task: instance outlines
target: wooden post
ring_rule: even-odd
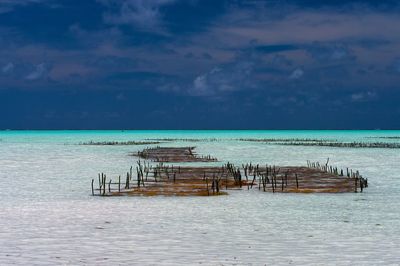
[[[288,173],[287,171],[285,174],[285,186],[287,187]]]
[[[119,174],[118,183],[118,192],[122,191],[120,189],[121,181],[121,177]]]
[[[112,180],[111,178],[108,184],[108,188],[109,194],[111,191],[111,186],[110,188]]]
[[[297,190],[299,188],[298,181],[298,177],[296,172],[295,176],[296,180],[296,184]]]
[[[256,173],[253,174],[253,179],[251,183],[251,187],[252,189],[256,178]]]
[[[273,193],[275,192],[274,184],[273,177],[272,178],[272,182],[271,182]]]
[[[138,167],[136,167],[137,173],[137,187],[140,188],[140,173]]]
[[[93,178],[91,184],[92,196],[94,196],[94,186],[93,188],[94,183],[94,179]]]
[[[261,175],[262,179],[263,189],[264,193],[266,190],[266,183],[267,185],[266,179],[266,175]]]
[[[100,172],[98,175],[98,180],[100,195],[101,193],[101,178],[103,177],[100,176]]]
[[[106,193],[106,179],[107,179],[106,175],[104,175],[103,188],[103,197]]]
[[[248,177],[246,174],[246,184],[249,191],[249,186]]]
[[[213,176],[212,185],[212,189],[214,195],[215,192],[215,176]]]

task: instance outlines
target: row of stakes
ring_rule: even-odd
[[[180,166],[174,168],[174,166],[163,165],[162,163],[155,167],[149,164],[143,163],[139,160],[137,164],[136,170],[137,176],[136,180],[132,179],[133,175],[133,168],[131,165],[130,171],[126,173],[126,177],[124,189],[128,190],[132,188],[132,181],[136,183],[135,188],[145,187],[145,182],[166,182],[160,179],[163,173],[164,173],[168,180],[176,181],[176,174],[181,172]],[[107,176],[103,173],[99,173],[98,180],[98,188],[94,188],[94,178],[91,182],[91,187],[92,195],[94,196],[96,191],[99,191],[98,196],[106,196],[113,191],[121,192],[124,184],[121,181],[121,176],[118,176],[118,182],[113,182],[112,179],[107,180]],[[222,177],[214,174],[212,179],[210,180],[206,178],[205,173],[203,179],[206,183],[206,187],[209,195],[210,193],[210,187],[213,194],[219,193],[220,189],[220,181]],[[117,190],[111,188],[111,185],[119,185]],[[153,180],[148,179],[150,173],[154,173],[152,174]],[[209,181],[211,181],[210,186]]]
[[[368,187],[368,179],[361,176],[358,170],[356,171],[351,170],[353,169],[346,168],[346,175],[344,174],[344,170],[336,167],[329,166],[329,158],[328,158],[325,164],[320,164],[319,162],[315,162],[307,161],[307,166],[310,168],[315,169],[335,175],[354,179],[355,184],[355,188],[354,192],[358,193],[358,187],[360,190],[362,193],[364,188]]]
[[[246,180],[247,190],[251,189],[254,185],[257,178],[258,178],[258,189],[261,190],[261,189],[265,192],[267,188],[267,185],[271,184],[272,192],[275,193],[278,189],[278,175],[280,171],[280,168],[278,168],[274,165],[266,165],[264,171],[261,169],[259,164],[255,165],[249,163],[245,165],[243,163],[242,167]],[[235,182],[239,183],[240,189],[242,186],[242,177],[241,173],[240,168],[235,168],[232,164],[228,163],[226,168],[231,172],[234,177]],[[280,186],[282,192],[284,189],[288,184],[288,172],[286,172],[285,175],[281,175],[281,179]],[[298,176],[295,172],[296,187],[299,188]],[[251,182],[248,181],[251,179]]]
[[[271,184],[273,193],[277,190],[277,176],[280,169],[273,166],[266,166],[266,170],[263,174],[260,170],[259,165],[255,166],[251,164],[242,165],[246,179],[247,189],[253,188],[256,178],[259,177],[258,184],[261,191],[261,184],[264,192],[265,190],[266,192],[267,184]],[[137,161],[138,166],[136,167],[137,177],[136,181],[137,183],[136,188],[145,187],[145,182],[151,182],[148,178],[150,171],[153,170],[153,182],[161,182],[161,174],[164,173],[167,177],[168,180],[176,181],[176,173],[180,173],[180,166],[178,167],[163,165],[162,163],[155,167],[141,163],[141,161]],[[209,179],[204,172],[203,180],[206,184],[207,192],[209,196],[211,187],[212,194],[219,193],[221,188],[220,183],[221,179],[225,179],[225,189],[228,190],[228,178],[229,174],[234,177],[234,185],[242,188],[243,182],[240,168],[228,162],[221,170],[213,174],[212,179]],[[114,182],[110,179],[108,182],[105,174],[101,173],[99,176],[99,189],[94,189],[94,179],[92,179],[92,195],[94,195],[96,190],[100,192],[99,195],[104,196],[106,195],[106,191],[111,192],[111,185],[116,184],[118,185],[118,192],[121,192],[121,176],[118,177],[118,182]],[[129,172],[126,173],[125,189],[129,189],[133,186],[129,184],[132,180],[132,171],[133,167],[131,167]],[[287,172],[284,179],[282,176],[281,187],[282,191],[287,185]],[[254,175],[250,184],[249,180],[249,175]],[[296,185],[298,189],[298,179],[296,173]]]
[[[95,195],[95,191],[99,191],[99,196],[107,196],[106,190],[110,194],[113,190],[110,185],[118,185],[118,192],[122,192],[122,185],[124,185],[124,189],[128,190],[132,187],[131,182],[136,183],[136,188],[145,187],[145,182],[162,182],[161,177],[163,172],[169,181],[176,182],[176,174],[181,172],[180,166],[177,167],[160,164],[154,167],[148,163],[139,161],[137,163],[136,172],[137,176],[136,180],[132,180],[133,174],[133,166],[126,174],[125,184],[121,183],[121,176],[118,176],[118,182],[113,182],[112,179],[107,180],[106,174],[102,173],[98,175],[98,188],[94,189],[94,179],[92,179],[91,185],[92,191],[92,195]],[[280,176],[280,184],[278,189],[278,184],[280,168],[273,165],[268,165],[262,170],[258,164],[254,165],[251,163],[242,166],[243,172],[246,179],[245,183],[248,190],[253,187],[258,177],[258,189],[266,192],[267,185],[271,184],[272,192],[275,193],[280,188],[282,192],[288,184],[288,172]],[[211,190],[213,194],[220,192],[220,183],[221,179],[225,178],[225,189],[228,190],[228,175],[233,176],[235,186],[242,188],[243,182],[241,169],[228,162],[216,173],[214,173],[210,181],[204,172],[203,180],[206,184],[207,193],[210,195],[209,183],[211,180]],[[355,192],[358,192],[358,186],[361,192],[368,186],[368,180],[360,175],[358,171],[346,168],[346,177],[355,179]],[[328,166],[329,158],[324,166],[318,162],[313,162],[307,161],[307,167],[315,169],[340,176],[344,176],[344,171],[336,167]],[[297,173],[295,173],[296,188],[299,189],[299,182]],[[152,173],[153,180],[148,179],[150,173]]]

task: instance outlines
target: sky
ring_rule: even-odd
[[[400,3],[396,1],[335,1],[231,0],[87,0],[83,1],[29,0],[0,0],[0,129],[400,129]]]

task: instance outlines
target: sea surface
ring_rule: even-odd
[[[399,142],[400,139],[381,139],[387,136],[400,137],[400,131],[375,131],[0,131],[0,265],[122,265],[278,265],[400,265],[400,149],[284,146],[235,140],[239,138],[310,138],[346,141],[374,141]],[[296,194],[264,193],[257,190],[230,191],[228,196],[210,197],[92,197],[90,186],[91,180],[101,171],[112,177],[125,174],[138,158],[129,155],[150,145],[124,146],[86,146],[77,144],[88,141],[140,141],[157,138],[219,139],[217,141],[175,142],[159,144],[162,146],[196,146],[197,153],[217,157],[221,162],[211,164],[219,165],[228,161],[240,165],[247,162],[282,165],[306,165],[307,160],[325,162],[329,156],[332,166],[356,168],[368,180],[369,186],[363,193],[331,194]]]

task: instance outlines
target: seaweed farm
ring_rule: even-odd
[[[399,260],[400,196],[400,150],[384,144],[380,147],[364,146],[284,145],[299,142],[310,144],[349,143],[399,143],[400,131],[126,131],[0,131],[0,177],[2,181],[1,199],[0,265],[18,264],[27,265],[112,265],[129,264],[152,265],[341,265],[397,265]]]
[[[380,136],[376,137],[368,137],[363,141],[342,141],[334,139],[301,138],[248,138],[228,139],[206,138],[193,139],[173,138],[147,139],[151,145],[153,141],[155,144],[165,142],[213,142],[228,141],[235,142],[239,141],[260,143],[272,145],[302,146],[310,146],[331,147],[354,148],[381,148],[400,149],[400,142],[376,141],[372,142],[368,139],[400,140],[400,137],[392,136]]]
[[[202,196],[228,195],[228,189],[241,190],[245,187],[249,190],[255,188],[264,192],[305,193],[327,193],[362,192],[368,185],[368,181],[360,175],[358,171],[347,168],[345,170],[330,166],[328,158],[325,164],[307,161],[307,167],[301,166],[280,166],[264,164],[264,165],[248,163],[239,167],[228,162],[224,165],[203,167],[193,166],[169,165],[164,163],[215,162],[219,160],[211,155],[199,156],[194,152],[195,147],[157,147],[146,148],[133,155],[145,160],[144,162],[138,161],[134,173],[132,165],[126,175],[126,179],[121,181],[121,176],[113,180],[103,173],[98,173],[98,184],[96,189],[92,178],[91,185],[92,195],[105,196],[119,196],[123,195],[132,196]],[[145,161],[158,162],[159,164],[153,165]],[[304,139],[300,141],[315,142],[311,139]]]
[[[311,142],[304,142],[301,141],[297,142],[287,142],[275,143],[278,145],[300,146],[310,146],[331,147],[353,148],[382,148],[399,149],[400,147],[400,143],[396,143],[376,142],[329,142],[325,141]]]
[[[334,168],[327,163],[323,165],[316,163],[307,162],[307,167],[288,166],[284,167],[272,166],[263,166],[248,164],[244,165],[240,168],[228,163],[221,167],[193,167],[169,166],[161,163],[155,166],[137,161],[136,175],[133,175],[132,166],[126,174],[126,179],[121,182],[121,176],[116,180],[108,179],[104,172],[98,175],[98,188],[94,188],[94,179],[92,179],[92,195],[105,196],[119,196],[123,195],[132,196],[206,196],[227,195],[229,190],[256,189],[263,192],[302,193],[329,193],[362,192],[364,188],[368,187],[368,181],[360,175],[358,171],[346,169],[346,173],[341,169]],[[170,153],[174,153],[177,149],[173,149]],[[180,159],[185,162],[185,157]]]
[[[83,142],[79,143],[79,145],[83,145],[100,146],[111,146],[132,145],[143,145],[158,144],[162,142],[158,141],[96,141],[89,141],[87,142]]]
[[[237,139],[240,141],[245,141],[261,143],[277,145],[298,146],[310,146],[331,147],[354,148],[381,148],[400,149],[400,142],[370,142],[362,141],[344,142],[336,140],[322,139],[303,139],[295,138],[293,139]],[[395,137],[379,137],[385,139],[398,139]]]
[[[150,160],[158,162],[210,162],[217,161],[217,159],[209,155],[205,156],[198,156],[194,151],[195,147],[160,147],[158,146],[153,148],[147,148],[142,151],[138,151],[137,155],[141,158]]]

